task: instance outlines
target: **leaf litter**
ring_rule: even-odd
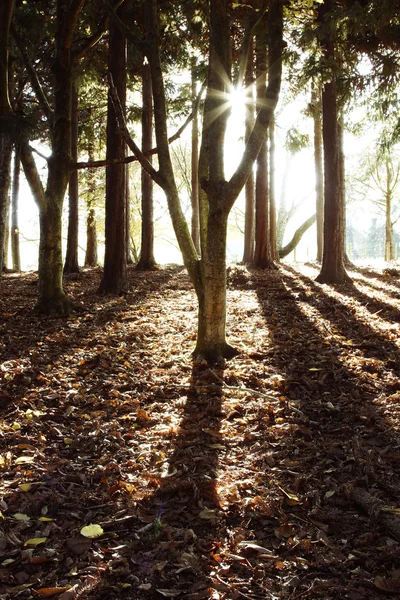
[[[192,600],[343,598],[372,600],[400,593],[400,484],[399,281],[389,274],[359,269],[352,272],[354,284],[332,287],[315,283],[316,267],[313,263],[266,272],[252,271],[240,266],[229,269],[229,340],[241,350],[241,355],[223,365],[194,364],[191,357],[196,331],[197,302],[183,269],[171,265],[146,274],[130,270],[130,292],[119,298],[97,296],[100,270],[85,270],[76,278],[65,279],[67,292],[82,308],[67,319],[36,318],[29,312],[36,296],[36,274],[4,275],[0,299],[0,513],[0,598],[121,599],[182,598]]]

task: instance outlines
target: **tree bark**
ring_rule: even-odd
[[[71,173],[69,183],[69,212],[68,223],[67,246],[64,267],[64,273],[79,273],[80,271],[78,260],[78,242],[79,220],[79,199],[78,172],[75,168]],[[74,83],[72,90],[71,115],[71,158],[75,164],[78,159],[78,110],[79,106],[78,91]]]
[[[350,278],[345,270],[345,208],[341,174],[340,139],[338,123],[336,75],[332,73],[332,79],[323,86],[322,97],[323,137],[324,151],[324,244],[321,270],[316,280],[321,283],[327,283],[332,284],[349,282]],[[335,60],[335,48],[332,33],[328,33],[324,43],[326,59],[333,64]],[[328,0],[325,4],[322,12],[326,11],[325,16],[332,7],[333,0]]]
[[[20,147],[17,143],[14,148],[14,164],[12,186],[11,217],[11,245],[12,267],[16,272],[21,270],[19,237],[18,212],[20,177]]]
[[[392,212],[392,180],[393,178],[390,169],[390,163],[388,158],[385,162],[386,176],[385,205],[385,259],[388,263],[394,259],[393,233]]]
[[[275,268],[272,257],[270,242],[269,197],[269,178],[267,141],[265,141],[261,148],[256,161],[257,167],[256,176],[255,199],[255,249],[254,253],[253,266],[260,269],[270,269]],[[256,35],[256,71],[257,83],[256,87],[257,105],[261,105],[265,102],[266,98],[267,64],[267,48],[268,32],[263,23]]]
[[[103,276],[99,288],[99,293],[112,294],[123,294],[127,288],[126,253],[126,218],[125,211],[126,207],[125,196],[125,168],[123,164],[106,167],[106,208],[105,231],[105,252]],[[121,104],[124,110],[126,99],[126,43],[125,38],[116,25],[111,23],[110,29],[109,52],[109,71],[113,78]],[[125,156],[125,142],[118,130],[115,112],[112,100],[109,93],[107,121],[107,158],[121,158]]]
[[[141,236],[141,247],[140,258],[136,268],[142,271],[153,269],[156,264],[154,256],[154,229],[153,206],[153,181],[150,175],[142,168],[141,177],[141,207],[142,211]],[[144,154],[152,148],[153,126],[153,115],[151,78],[150,65],[147,63],[143,65],[142,82],[142,151]],[[148,159],[151,164],[151,156]]]
[[[198,254],[200,255],[200,226],[199,203],[199,174],[198,167],[199,139],[198,118],[197,111],[195,111],[197,96],[197,79],[195,66],[195,62],[192,66],[191,77],[192,109],[194,113],[192,124],[191,147],[191,207],[192,211],[191,222],[191,232],[194,245]]]
[[[269,129],[269,175],[269,234],[271,253],[271,257],[273,261],[279,261],[279,256],[277,242],[277,219],[275,185],[275,162],[276,156],[275,133],[275,121],[273,117],[271,121]]]
[[[254,256],[255,230],[255,185],[254,172],[252,169],[245,184],[245,213],[244,236],[244,242],[243,263],[252,263]],[[250,44],[248,60],[245,76],[246,96],[245,142],[248,142],[255,123],[254,112],[254,54],[253,43]]]
[[[11,180],[11,163],[13,142],[11,138],[10,129],[7,125],[7,119],[11,118],[12,112],[9,96],[9,35],[15,0],[3,0],[0,4],[0,278],[3,271],[4,263],[4,249],[6,228],[7,210],[9,199],[9,192]]]
[[[88,267],[96,267],[98,263],[97,237],[95,204],[96,196],[96,182],[95,169],[88,169],[87,174],[87,186],[88,190],[87,194],[86,207],[87,212],[86,221],[86,248],[84,265]],[[91,162],[94,160],[94,126],[92,119],[91,109],[89,109],[89,116],[88,145],[88,155]]]
[[[320,90],[313,85],[311,96],[311,103],[314,127],[314,155],[315,177],[316,216],[317,236],[317,254],[316,258],[318,262],[322,262],[323,250],[323,227],[324,219],[323,212],[324,208],[323,159],[322,134],[321,117],[321,97]]]

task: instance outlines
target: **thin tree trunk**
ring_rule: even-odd
[[[199,204],[199,175],[198,166],[199,140],[198,117],[197,112],[195,112],[192,123],[191,150],[191,206],[192,210],[191,223],[191,231],[193,242],[199,255],[200,253],[200,227]],[[197,77],[195,65],[195,59],[192,67],[191,78],[192,109],[195,111],[197,94]]]
[[[276,156],[275,135],[275,121],[273,117],[270,124],[269,131],[269,188],[269,234],[271,253],[271,257],[273,261],[279,261],[279,256],[277,242],[277,219],[275,185],[275,160]]]
[[[126,164],[125,167],[126,194],[126,259],[127,265],[132,265],[133,261],[131,251],[131,224],[130,191],[129,164]]]
[[[99,293],[112,294],[123,294],[127,288],[126,255],[126,245],[125,238],[126,234],[125,167],[122,163],[106,167],[106,208],[105,231],[105,252],[103,276],[99,288]],[[110,29],[109,54],[109,71],[113,78],[123,109],[126,101],[126,43],[125,38],[116,25],[111,22]],[[107,158],[123,158],[125,154],[125,143],[117,128],[117,122],[111,97],[109,93],[108,103],[107,126]]]
[[[253,168],[245,184],[245,213],[244,236],[244,242],[243,263],[252,263],[254,256],[255,230],[255,182]],[[245,76],[246,98],[245,142],[248,141],[254,126],[255,117],[254,112],[254,56],[253,43],[251,43]]]
[[[393,227],[391,214],[392,212],[392,189],[391,185],[392,181],[392,176],[390,170],[389,160],[387,158],[385,165],[386,171],[386,181],[385,204],[385,260],[388,262],[394,260],[393,243]]]
[[[313,85],[311,96],[311,100],[314,128],[314,154],[315,176],[316,217],[317,241],[317,261],[321,263],[323,252],[323,227],[324,219],[323,214],[324,204],[323,163],[322,133],[321,118],[321,97],[320,90]]]
[[[84,264],[88,267],[96,267],[98,263],[97,236],[96,225],[95,203],[96,195],[96,173],[95,169],[88,169],[87,174],[87,185],[88,189],[86,205],[87,214],[86,219],[86,251]],[[94,161],[94,126],[91,117],[91,108],[89,111],[89,117],[90,123],[89,128],[88,151],[89,161]]]
[[[11,222],[11,245],[12,267],[14,271],[21,271],[19,235],[18,214],[19,191],[20,181],[20,147],[18,143],[14,150],[14,163],[12,187],[12,199]]]
[[[68,223],[67,246],[64,267],[64,273],[79,273],[78,252],[79,211],[79,199],[78,176],[78,170],[74,169],[71,173],[69,183],[69,212]],[[73,162],[77,163],[78,157],[78,110],[79,106],[78,91],[75,84],[72,88],[71,119],[71,155]]]
[[[4,231],[3,264],[3,271],[6,272],[8,271],[9,255],[10,230],[10,208],[11,200],[10,193],[8,193],[7,195],[5,209],[5,213],[4,224],[5,222]],[[10,165],[10,174],[9,191],[10,192],[11,182],[11,163]],[[12,162],[12,156],[9,161]]]
[[[140,258],[136,268],[139,270],[151,270],[156,264],[154,256],[154,230],[153,207],[153,181],[150,175],[142,168],[141,177],[141,200],[142,216],[141,239],[141,247]],[[152,91],[150,65],[147,63],[143,65],[142,80],[142,152],[144,153],[152,148],[153,127],[152,123],[153,119]],[[151,164],[152,160],[150,155],[148,159]]]

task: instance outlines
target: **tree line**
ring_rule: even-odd
[[[369,109],[387,126],[382,136],[382,157],[396,141],[399,129],[396,108],[400,31],[398,2],[393,0],[203,0],[172,2],[165,0],[4,0],[0,5],[0,268],[4,261],[4,238],[13,159],[13,195],[16,199],[20,163],[39,211],[40,230],[37,313],[66,316],[74,306],[63,290],[63,272],[78,272],[78,170],[87,169],[87,265],[97,263],[94,203],[97,169],[105,166],[105,258],[99,293],[121,294],[126,290],[130,255],[129,162],[138,161],[141,167],[141,253],[136,267],[146,269],[154,267],[153,186],[163,189],[179,247],[198,300],[198,328],[195,355],[211,359],[233,356],[237,351],[226,340],[226,242],[229,215],[241,190],[245,189],[244,261],[256,268],[276,269],[280,258],[293,247],[278,248],[280,225],[276,219],[275,174],[275,110],[283,90],[310,91],[309,113],[313,120],[316,181],[316,214],[302,224],[292,240],[292,246],[316,219],[318,256],[322,266],[317,281],[330,284],[347,282],[345,238],[345,167],[343,133],[346,110],[360,94],[369,93]],[[191,126],[191,224],[186,221],[170,144],[183,131],[169,132],[170,115],[173,110],[187,111],[184,126]],[[229,120],[231,94],[239,87],[246,88],[247,100],[244,150],[235,172],[227,179],[224,146]],[[95,160],[96,102],[86,104],[84,120],[81,107],[86,99],[104,98],[105,122],[101,142],[106,156]],[[186,96],[171,101],[168,76],[179,68],[192,73]],[[49,145],[46,181],[42,181],[36,159],[35,140]],[[69,202],[68,244],[64,263],[62,255],[62,209],[67,190]],[[142,87],[142,108],[138,116],[130,105],[129,92],[138,80]],[[13,208],[12,251],[18,257],[17,208]],[[142,132],[140,147],[131,134],[131,123],[139,118]],[[89,161],[79,162],[84,137]],[[390,161],[381,158],[388,171]]]

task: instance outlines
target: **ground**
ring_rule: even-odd
[[[171,266],[147,274],[130,270],[130,292],[119,298],[96,296],[101,274],[97,269],[66,279],[66,291],[82,310],[64,319],[38,317],[31,313],[37,291],[37,274],[5,275],[1,281],[0,304],[0,598],[47,598],[105,600],[177,598],[184,600],[328,599],[375,600],[400,594],[399,497],[400,434],[399,274],[352,270],[353,285],[334,287],[315,283],[316,266],[310,263],[263,273],[233,266],[229,273],[229,340],[241,353],[224,365],[192,364],[196,325],[196,299],[183,269]]]

